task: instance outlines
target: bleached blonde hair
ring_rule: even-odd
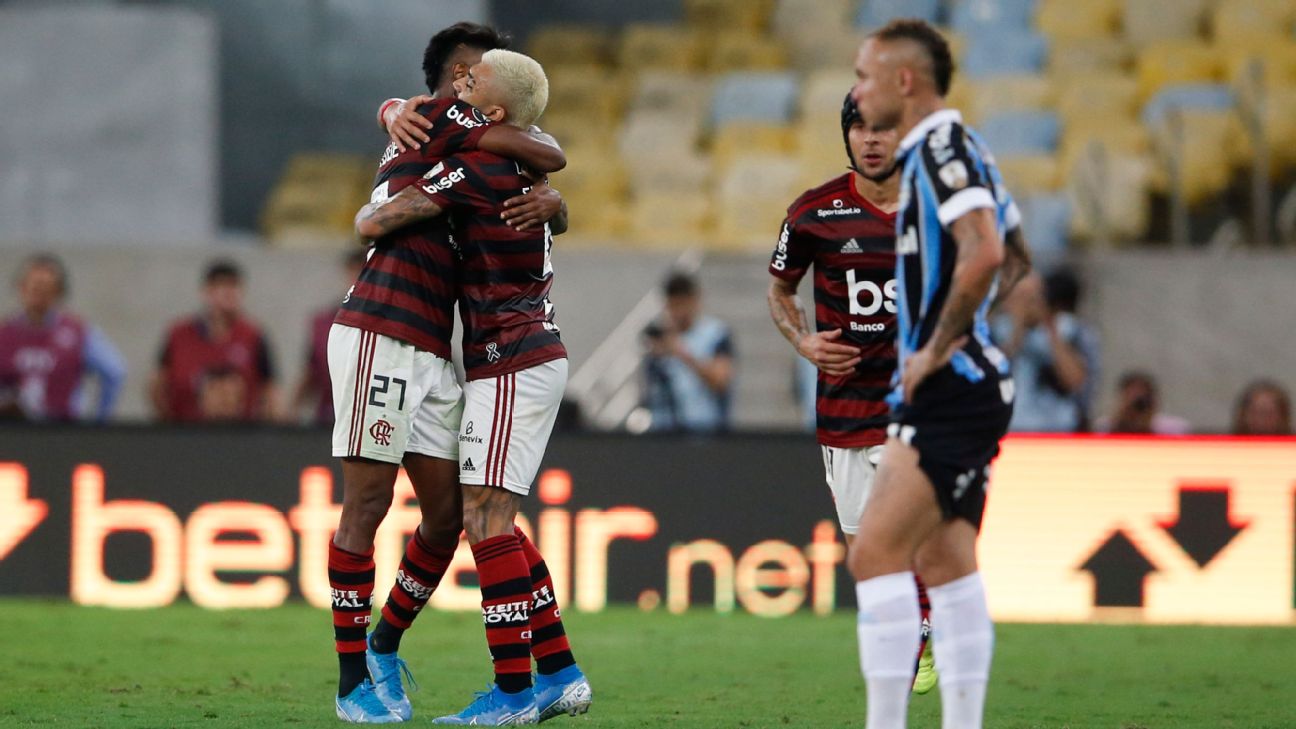
[[[507,112],[507,123],[524,128],[533,124],[543,113],[547,105],[549,89],[547,77],[541,65],[531,57],[512,51],[501,49],[493,49],[484,53],[481,62],[490,66],[493,72],[493,85],[500,96],[499,102]]]

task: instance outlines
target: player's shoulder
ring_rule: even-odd
[[[983,150],[975,134],[962,120],[958,115],[951,115],[930,126],[919,145],[924,159],[930,163],[942,165],[953,159],[979,158]]]
[[[823,207],[831,206],[834,199],[839,199],[849,191],[849,179],[850,173],[848,172],[829,180],[818,186],[805,191],[787,208],[787,216],[790,221],[794,222],[808,214],[812,214],[816,210]]]
[[[433,121],[444,119],[457,124],[467,129],[474,129],[480,127],[487,126],[491,123],[480,110],[470,104],[453,97],[435,98],[419,106],[417,110],[420,114]]]

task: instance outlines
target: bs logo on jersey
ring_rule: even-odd
[[[490,123],[476,107],[469,107],[471,111],[467,114],[461,111],[457,105],[452,105],[447,112],[447,117],[467,129],[473,129]]]

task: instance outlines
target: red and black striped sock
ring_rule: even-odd
[[[532,593],[531,622],[532,633],[531,642],[531,653],[536,661],[538,673],[548,675],[555,673],[575,663],[565,631],[550,574],[542,555],[521,529],[515,527],[515,533],[529,567]]]
[[[368,676],[365,660],[365,645],[366,631],[371,619],[371,601],[374,584],[375,567],[371,549],[362,555],[345,550],[330,542],[328,561],[328,572],[332,596],[332,609],[336,648],[339,660],[340,672],[338,696],[346,696]]]
[[[381,617],[373,632],[372,645],[375,652],[383,654],[396,652],[399,648],[401,638],[435,591],[453,557],[457,542],[448,548],[429,545],[416,529],[409,541],[396,576],[396,581],[381,612]]]
[[[478,571],[482,595],[482,612],[487,640],[494,664],[496,684],[506,693],[516,693],[531,687],[530,632],[531,583],[526,559],[515,535],[509,534],[486,539],[471,547]]]

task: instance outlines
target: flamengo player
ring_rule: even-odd
[[[477,564],[483,594],[482,613],[495,670],[495,685],[458,714],[441,717],[435,723],[489,725],[524,723],[587,710],[591,699],[589,685],[566,649],[545,655],[535,647],[562,638],[551,589],[532,591],[532,571],[519,545],[515,518],[521,497],[529,493],[555,420],[567,377],[566,351],[559,338],[548,294],[552,281],[550,228],[519,230],[500,219],[504,201],[523,193],[530,185],[519,165],[498,155],[480,153],[447,157],[423,181],[388,200],[371,203],[357,215],[357,231],[368,238],[441,216],[450,218],[460,259],[461,313],[464,326],[465,402],[459,441],[465,529]],[[469,101],[492,121],[525,128],[542,113],[548,94],[548,83],[538,62],[507,50],[491,50],[456,85],[462,101]],[[537,687],[531,688],[530,651],[537,655]]]
[[[897,227],[898,385],[888,398],[894,411],[877,477],[847,561],[857,581],[859,647],[868,694],[867,729],[902,729],[906,724],[909,672],[920,622],[914,583],[915,566],[929,587],[935,654],[940,666],[943,729],[981,729],[994,633],[974,548],[984,508],[989,469],[1011,417],[1013,392],[1008,360],[992,343],[986,317],[999,282],[1005,263],[1016,273],[1025,261],[1016,211],[985,144],[962,124],[959,113],[943,105],[954,68],[945,38],[923,21],[898,19],[868,36],[856,60],[857,83],[851,93],[870,128],[899,130],[901,175]]]
[[[804,193],[791,205],[768,270],[772,276],[768,297],[772,317],[783,336],[818,369],[816,408],[817,438],[822,450],[826,478],[848,546],[852,543],[874,479],[889,419],[889,407],[885,400],[896,364],[895,210],[898,206],[899,171],[894,158],[899,137],[894,130],[881,132],[867,129],[848,93],[841,109],[841,125],[850,171]],[[917,584],[923,627],[913,691],[924,695],[935,686],[937,678],[927,641],[929,605],[920,580]],[[811,329],[796,293],[798,285],[813,264],[816,329]]]
[[[429,221],[380,239],[341,307],[329,338],[329,364],[335,404],[333,455],[342,458],[344,493],[341,519],[330,548],[328,569],[332,588],[334,629],[340,667],[337,715],[347,722],[386,723],[409,719],[410,707],[404,696],[384,698],[372,683],[366,653],[374,575],[373,538],[390,505],[398,468],[404,459],[423,511],[424,525],[449,522],[450,541],[415,534],[401,567],[435,583],[458,542],[460,515],[457,502],[458,438],[461,392],[450,363],[455,270],[447,222]],[[441,99],[420,107],[432,126],[432,141],[418,150],[388,149],[381,160],[374,197],[384,198],[424,178],[447,154],[481,148],[508,154],[538,169],[553,171],[564,164],[562,151],[519,130],[490,125],[471,105],[452,99]],[[398,661],[392,653],[387,672],[398,670]],[[433,584],[416,596],[425,602]]]

